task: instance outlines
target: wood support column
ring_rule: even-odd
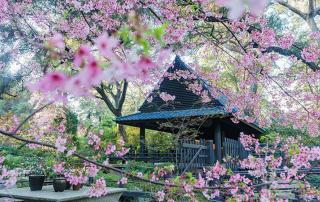
[[[216,160],[215,159],[215,155],[213,145],[213,140],[207,140],[207,144],[208,150],[207,149],[208,153],[208,164],[209,166],[213,166]]]
[[[144,160],[145,156],[145,129],[144,127],[140,127],[140,154],[141,158],[143,158]]]
[[[221,124],[222,123],[218,122],[214,124],[214,134],[215,150],[216,160],[220,162],[221,164],[222,160],[222,139],[221,128]]]

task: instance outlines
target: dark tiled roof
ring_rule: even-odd
[[[222,96],[216,99],[211,96],[210,89],[205,81],[197,76],[192,81],[180,79],[179,81],[175,79],[171,80],[166,77],[159,83],[159,89],[154,89],[147,98],[151,96],[154,98],[149,103],[146,98],[138,113],[133,114],[116,118],[116,122],[120,124],[134,124],[146,121],[153,122],[160,120],[166,120],[178,118],[188,117],[211,116],[221,115],[227,117],[232,115],[224,110],[224,105],[227,101],[226,97]],[[201,96],[195,94],[191,91],[187,89],[185,82],[195,82],[195,81],[202,85],[202,89],[208,92],[211,101],[207,103],[202,102]],[[177,56],[172,67],[168,68],[167,72],[174,73],[180,70],[187,71],[195,75],[195,73]],[[165,92],[176,97],[172,103],[168,104],[161,99],[159,95],[161,92]],[[254,124],[251,124],[241,121],[250,127],[261,132],[264,131]]]
[[[138,111],[145,112],[151,112],[164,111],[179,110],[192,109],[203,108],[203,107],[207,108],[211,107],[222,106],[220,102],[212,97],[208,86],[205,81],[196,75],[191,68],[189,68],[177,55],[174,62],[172,67],[168,68],[167,73],[174,73],[180,70],[191,73],[197,77],[194,79],[182,79],[184,78],[170,80],[170,79],[166,77],[162,78],[162,80],[159,84],[159,89],[155,89],[151,92],[147,98],[151,97],[152,97],[152,101],[148,102],[146,98],[143,104]],[[193,83],[195,82],[199,83],[204,91],[207,91],[211,101],[207,103],[203,103],[201,96],[195,94],[190,90],[187,89],[186,83]],[[169,103],[169,104],[162,100],[159,95],[162,91],[176,97],[174,101]]]
[[[195,109],[177,110],[165,111],[141,113],[137,113],[130,115],[119,117],[116,118],[116,122],[127,122],[141,120],[153,120],[166,119],[170,119],[186,117],[208,116],[221,115],[226,115],[226,112],[220,107],[215,107],[211,108],[201,108]]]

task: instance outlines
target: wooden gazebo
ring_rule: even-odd
[[[137,113],[116,118],[116,122],[119,124],[132,126],[140,128],[140,151],[143,155],[145,148],[145,129],[150,129],[160,131],[169,132],[174,134],[179,132],[179,127],[171,127],[167,123],[173,123],[172,126],[176,123],[187,122],[193,119],[204,117],[204,121],[196,125],[194,124],[189,127],[198,128],[195,138],[213,142],[214,160],[209,160],[210,164],[217,160],[221,162],[224,154],[223,149],[225,140],[229,139],[233,141],[237,141],[241,131],[242,133],[259,135],[264,131],[254,124],[241,121],[237,124],[231,121],[232,115],[224,110],[225,97],[214,98],[210,92],[210,89],[206,82],[202,79],[177,56],[174,62],[167,70],[163,77],[159,82],[157,87],[149,94]],[[211,101],[203,102],[203,97],[200,93],[188,88],[189,84],[201,86],[201,93],[207,94]],[[159,96],[163,92],[175,96],[175,100],[166,102]]]

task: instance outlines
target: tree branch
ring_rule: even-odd
[[[119,101],[118,110],[121,112],[125,99],[128,86],[128,82],[125,80],[123,86],[122,93]]]
[[[313,71],[320,70],[320,68],[316,63],[312,62],[308,62],[301,57],[301,54],[295,53],[294,51],[286,49],[281,49],[283,48],[272,46],[274,47],[270,47],[265,50],[265,52],[275,52],[285,56],[289,56],[294,55],[296,57],[312,69]]]
[[[305,20],[307,20],[307,14],[303,12],[292,6],[286,2],[282,1],[277,1],[277,3],[287,8],[293,12],[298,15]]]
[[[106,94],[104,90],[104,87],[102,83],[101,84],[99,88],[98,86],[94,88],[96,89],[96,90],[101,97],[100,99],[102,99],[106,104],[112,113],[115,115],[117,114],[117,110],[112,103]]]

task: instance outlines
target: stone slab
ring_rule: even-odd
[[[26,201],[52,201],[57,202],[70,201],[79,202],[96,201],[94,202],[103,201],[118,201],[122,193],[127,189],[121,188],[108,188],[108,193],[106,196],[99,198],[89,198],[88,193],[89,187],[84,187],[77,191],[70,190],[66,190],[63,192],[54,192],[52,185],[50,186],[44,186],[41,191],[31,191],[29,187],[21,188],[15,188],[3,190],[0,190],[0,197],[12,197]]]

